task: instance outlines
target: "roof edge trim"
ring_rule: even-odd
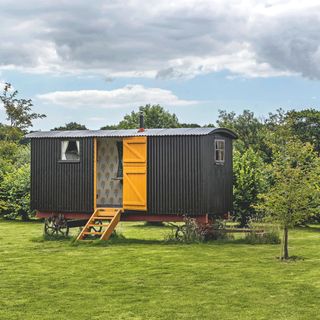
[[[212,134],[219,133],[224,134],[228,136],[233,139],[238,139],[238,135],[233,131],[227,128],[216,128],[210,133]]]
[[[39,138],[96,138],[101,138],[143,136],[199,136],[208,135],[216,133],[220,133],[225,135],[231,138],[236,139],[237,135],[232,131],[226,128],[209,128],[201,127],[199,128],[163,128],[147,129],[143,132],[139,132],[135,129],[117,130],[96,130],[54,131],[43,131],[33,132],[26,135],[24,137],[30,139]]]

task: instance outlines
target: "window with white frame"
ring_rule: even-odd
[[[225,161],[225,140],[220,139],[216,139],[215,142],[215,162],[221,164],[223,164]]]
[[[69,140],[67,141],[61,141],[61,160],[64,161],[80,161],[80,141],[76,140]]]

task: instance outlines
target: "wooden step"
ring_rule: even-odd
[[[109,224],[88,224],[87,227],[105,227],[109,226]]]
[[[99,216],[110,215],[114,216],[118,211],[118,210],[122,208],[100,208],[98,209],[97,210],[97,215]]]
[[[94,220],[92,219],[96,220],[110,220],[115,216],[96,216],[91,219]]]
[[[102,232],[90,232],[84,231],[86,232],[82,232],[82,234],[89,235],[101,235],[104,233]]]
[[[101,208],[97,208],[97,211],[117,211],[121,209],[123,208],[112,208],[114,207],[110,208],[106,208],[102,207]]]
[[[113,218],[116,213],[110,212],[100,212],[94,217],[109,217]]]

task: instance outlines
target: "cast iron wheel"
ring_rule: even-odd
[[[48,218],[45,219],[44,227],[44,231],[45,235],[54,236],[68,236],[69,232],[69,228],[67,224],[67,221],[62,214],[58,216],[52,216]]]
[[[175,238],[178,240],[183,240],[185,238],[186,232],[186,226],[184,225],[180,226],[176,226]]]
[[[47,235],[51,236],[55,234],[55,228],[53,220],[53,217],[48,217],[50,218],[46,218],[44,224],[44,231],[45,235]]]

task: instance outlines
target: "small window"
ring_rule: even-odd
[[[215,162],[221,164],[223,164],[225,161],[225,141],[223,140],[215,140]]]
[[[80,161],[80,142],[75,140],[71,140],[67,141],[62,141],[61,144],[61,160],[66,161]]]

